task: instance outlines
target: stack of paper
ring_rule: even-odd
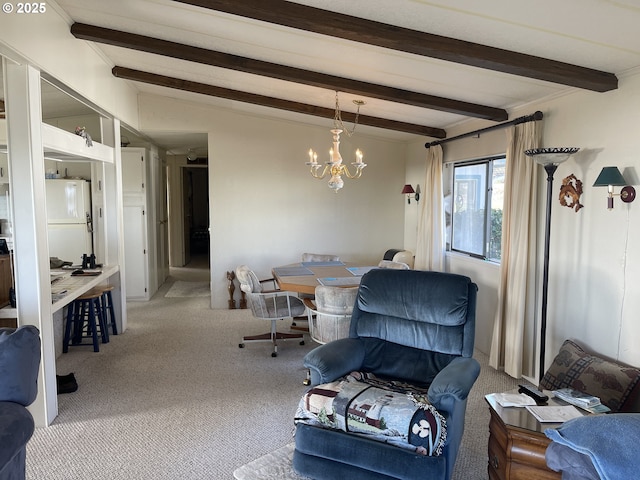
[[[553,391],[554,395],[570,404],[583,408],[588,408],[593,407],[601,403],[599,397],[592,396],[574,389],[568,388],[565,388]]]
[[[494,393],[485,396],[488,398],[493,397],[500,406],[505,407],[523,407],[529,405],[537,405],[534,399],[524,394],[516,393]]]

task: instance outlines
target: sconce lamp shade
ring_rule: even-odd
[[[405,184],[403,188],[401,193],[404,194],[412,194],[416,192],[414,190],[411,184]]]
[[[634,201],[636,195],[634,187],[627,185],[627,183],[623,176],[617,167],[603,167],[593,186],[604,186],[608,187],[608,200],[607,204],[610,211],[613,207],[613,195],[614,197],[613,188],[615,186],[624,186],[621,191],[621,193],[616,195],[620,197],[623,202],[630,203]]]
[[[627,185],[627,184],[623,176],[617,167],[614,166],[610,167],[604,167],[597,178],[593,185],[594,186],[623,186]]]
[[[421,185],[417,184],[415,191],[411,184],[405,184],[403,188],[401,193],[407,195],[407,203],[410,204],[411,195],[414,194],[414,198],[418,203],[420,196],[420,186]]]

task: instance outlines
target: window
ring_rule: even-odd
[[[451,240],[451,250],[456,251],[492,261],[499,262],[501,258],[501,247],[502,217],[504,193],[504,184],[506,161],[505,156],[501,156],[454,164],[453,171],[453,184]]]

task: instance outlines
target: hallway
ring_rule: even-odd
[[[209,257],[208,252],[204,254],[192,254],[190,262],[183,267],[170,267],[170,274],[163,286],[164,287],[171,284],[175,281],[201,282],[210,280],[210,272]]]

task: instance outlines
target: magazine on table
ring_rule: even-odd
[[[593,396],[577,390],[569,388],[564,388],[562,389],[554,390],[553,394],[557,397],[573,405],[584,408],[594,407],[601,404],[600,397]]]

